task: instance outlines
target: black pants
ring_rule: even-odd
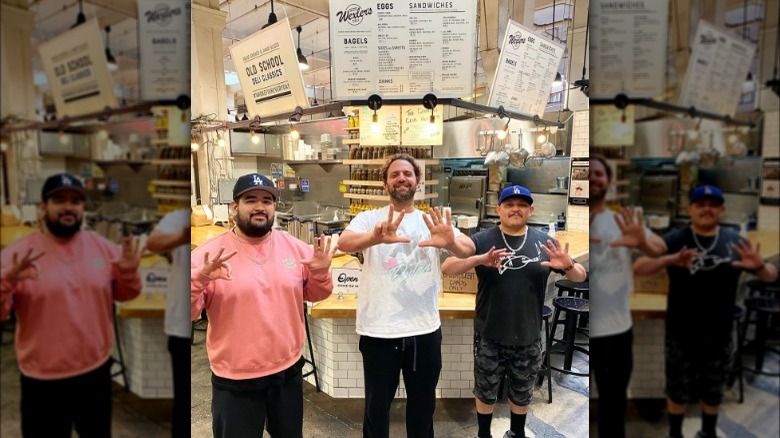
[[[112,410],[110,366],[112,362],[110,358],[105,364],[90,372],[70,378],[51,380],[40,380],[21,375],[21,411],[22,435],[26,438],[70,438],[74,426],[80,438],[111,438],[111,416]]]
[[[384,339],[361,336],[359,346],[363,359],[365,386],[365,402],[363,436],[367,438],[389,438],[390,408],[399,384],[399,373],[402,371],[407,395],[406,418],[407,437],[411,438],[434,437],[433,416],[435,409],[436,396],[435,391],[439,378],[442,365],[441,349],[442,337],[440,328],[429,334],[397,339]]]
[[[190,416],[191,394],[190,380],[191,370],[191,339],[173,336],[168,336],[168,350],[171,357],[173,381],[173,412],[171,430],[171,436],[174,438],[189,438],[191,435]]]
[[[627,390],[633,365],[632,345],[633,341],[632,328],[625,332],[617,335],[590,339],[590,364],[592,368],[599,399],[598,406],[598,436],[602,438],[625,438],[625,415],[627,403]]]
[[[302,438],[303,406],[302,368],[303,360],[301,359],[290,368],[272,375],[247,381],[240,381],[224,379],[212,376],[213,395],[212,400],[213,435],[216,438],[261,438],[267,420],[269,434],[274,438]]]

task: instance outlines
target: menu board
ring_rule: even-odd
[[[441,98],[456,98],[469,95],[473,88],[473,72],[476,42],[476,0],[430,1],[389,1],[360,5],[353,0],[331,0],[329,4],[331,52],[333,56],[334,100],[365,98],[375,93],[383,97],[413,98],[432,93]]]
[[[590,85],[590,98],[612,98],[622,93],[632,97],[655,97],[663,95],[664,87],[668,26],[668,1],[630,0],[591,0],[589,9],[591,16],[589,77],[593,79]]]
[[[59,118],[67,115],[71,117],[103,110],[106,106],[114,108],[117,104],[108,67],[101,35],[97,20],[92,19],[38,46],[43,66]]]
[[[634,106],[629,106],[622,110],[612,106],[597,105],[590,107],[590,137],[592,146],[629,146],[634,145],[635,140]]]
[[[376,125],[372,121],[374,112],[367,105],[359,108],[360,114],[360,144],[364,146],[375,146],[398,145],[401,138],[401,115],[399,106],[384,106],[377,111],[378,121]]]
[[[571,175],[569,189],[569,204],[574,205],[587,205],[589,200],[589,161],[585,160],[572,160],[571,165]]]
[[[175,99],[181,95],[190,95],[190,2],[185,0],[138,0],[138,35],[140,51],[140,82],[142,99],[148,100],[167,99]]]
[[[503,105],[506,110],[535,115],[542,115],[548,101],[552,84],[565,49],[562,45],[536,33],[514,21],[509,20],[504,39],[487,106],[496,107]]]
[[[402,125],[401,134],[401,144],[405,146],[420,145],[441,145],[443,141],[443,110],[441,105],[437,105],[433,110],[436,122],[432,125],[430,122],[431,110],[421,105],[417,106],[401,106]]]
[[[700,19],[680,98],[680,106],[694,106],[698,109],[721,114],[734,114],[740,99],[743,84],[756,49],[753,44],[730,35],[726,31]]]
[[[245,97],[245,101],[250,118],[256,115],[264,116],[294,110],[297,105],[308,109],[309,103],[305,93],[303,78],[298,64],[296,50],[290,28],[289,20],[285,18],[272,25],[253,34],[230,47],[231,56],[237,70],[240,85]]]

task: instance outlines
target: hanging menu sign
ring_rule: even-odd
[[[668,26],[668,1],[630,0],[590,0],[591,23],[590,34],[591,44],[589,77],[597,79],[591,81],[590,98],[612,98],[622,93],[632,97],[655,97],[663,95],[665,78],[662,69],[666,64],[666,57]]]
[[[542,115],[549,98],[552,84],[565,49],[563,45],[541,36],[516,22],[509,20],[504,39],[487,106],[496,107],[503,105],[506,110],[535,115]]]
[[[590,144],[594,146],[633,146],[635,142],[635,118],[633,105],[627,107],[623,110],[617,108],[613,106],[599,105],[590,108],[590,121]]]
[[[66,115],[71,117],[103,110],[106,106],[114,108],[117,104],[105,55],[103,40],[96,20],[90,20],[40,45],[39,51],[48,83],[57,111],[57,117],[61,118]]]
[[[147,100],[174,99],[181,95],[190,95],[190,2],[183,0],[138,0],[138,30],[140,54],[140,78],[141,98]]]
[[[430,122],[431,110],[421,105],[416,106],[401,106],[402,124],[401,135],[401,145],[407,146],[441,145],[443,141],[443,125],[442,121],[443,113],[442,106],[438,105],[434,108],[433,113],[435,121],[432,125]]]
[[[680,106],[694,106],[698,109],[721,114],[734,114],[740,99],[743,81],[746,77],[756,49],[753,44],[734,37],[712,24],[700,19],[680,98]]]
[[[473,88],[473,70],[476,41],[476,0],[428,1],[388,1],[362,6],[353,0],[330,0],[330,38],[332,42],[335,99],[366,98],[372,94],[396,98],[417,98],[431,92],[440,98],[456,98],[469,95]]]
[[[401,129],[400,106],[384,106],[377,111],[377,123],[372,122],[374,112],[367,105],[359,108],[360,114],[360,144],[366,146],[375,146],[398,145],[401,137],[400,133]]]
[[[298,65],[296,50],[288,19],[284,19],[243,39],[230,47],[231,56],[237,70],[240,85],[245,97],[245,101],[250,118],[256,115],[262,116],[292,110],[297,106],[308,109],[309,105],[305,92],[303,78]]]

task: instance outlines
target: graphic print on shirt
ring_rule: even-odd
[[[537,252],[537,256],[532,258],[522,254],[517,255],[513,253],[509,256],[502,258],[502,264],[499,270],[499,275],[503,275],[504,272],[508,270],[519,270],[525,268],[530,263],[537,263],[541,261],[541,250],[538,243],[534,243]]]
[[[726,257],[722,257],[717,254],[709,254],[707,253],[694,259],[690,269],[690,274],[693,275],[700,270],[707,271],[717,268],[720,264],[731,263],[733,259],[733,253],[731,247],[726,246],[728,253]]]
[[[291,257],[289,257],[282,260],[282,264],[289,270],[291,270],[295,268],[297,264],[297,262]]]
[[[417,255],[418,249],[416,245],[408,255],[402,247],[386,256],[382,263],[383,268],[390,274],[393,282],[399,281],[399,286],[404,287],[407,281],[417,275],[423,273],[428,273],[432,271],[433,262],[428,256],[427,252],[421,250]]]

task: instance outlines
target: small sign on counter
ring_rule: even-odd
[[[170,282],[171,268],[149,267],[147,268],[142,268],[140,274],[142,282],[142,289],[144,293],[167,293],[169,288]]]
[[[343,294],[356,294],[359,288],[361,278],[362,270],[358,268],[334,268],[331,269],[331,274],[333,282],[333,292],[339,294],[339,299],[343,299]]]
[[[465,293],[476,294],[478,289],[477,284],[477,277],[474,267],[468,271],[462,274],[456,275],[442,274],[442,290],[446,292]]]

